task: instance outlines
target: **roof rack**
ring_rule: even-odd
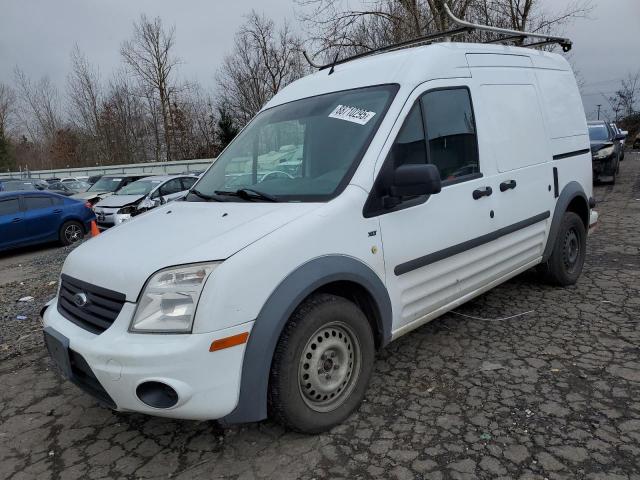
[[[459,27],[440,32],[434,33],[391,45],[375,49],[341,59],[323,65],[315,63],[308,55],[306,51],[302,52],[307,61],[311,66],[320,70],[331,68],[331,73],[334,66],[353,60],[372,55],[430,43],[435,40],[442,39],[450,40],[454,36],[477,31],[483,31],[497,33],[502,36],[482,43],[498,43],[518,40],[523,41],[528,38],[540,40],[520,46],[527,48],[532,48],[552,44],[559,44],[565,53],[572,49],[572,41],[568,38],[552,36],[538,33],[520,31],[472,23],[458,18],[453,14],[445,2],[444,8],[450,20]]]

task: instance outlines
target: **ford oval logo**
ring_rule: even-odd
[[[83,292],[79,293],[78,293],[73,296],[73,300],[74,304],[78,307],[83,307],[88,303],[88,299],[86,294]]]

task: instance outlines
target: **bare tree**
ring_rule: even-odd
[[[0,136],[8,135],[13,125],[13,121],[15,113],[16,99],[15,93],[10,86],[0,83]]]
[[[12,119],[15,105],[15,95],[12,89],[8,86],[0,83],[0,170],[8,170],[14,168],[14,160],[13,149],[8,135],[11,128]]]
[[[233,53],[224,58],[222,67],[217,76],[217,81],[221,99],[220,103],[226,105],[235,114],[238,125],[244,125],[259,111],[266,102],[282,88],[305,73],[305,69],[301,54],[301,41],[291,30],[290,26],[285,22],[278,30],[273,21],[252,11],[236,35]]]
[[[132,39],[123,43],[121,47],[121,54],[125,62],[149,94],[149,99],[157,98],[162,119],[164,142],[166,150],[166,161],[171,160],[172,156],[170,128],[171,120],[171,96],[175,91],[174,69],[179,63],[179,59],[172,54],[172,50],[175,40],[175,27],[165,29],[159,16],[150,21],[143,13],[138,22],[134,22],[134,31]]]
[[[545,7],[541,0],[372,0],[361,2],[362,8],[353,9],[343,0],[296,0],[301,9],[298,14],[311,36],[311,41],[327,60],[339,55],[359,53],[408,40],[432,33],[444,31],[452,27],[444,9],[445,2],[457,17],[489,25],[513,29],[540,32],[549,32],[572,20],[586,15],[591,10],[591,0],[572,0],[561,10],[552,11]],[[482,41],[493,37],[488,33],[476,33],[458,38],[468,41]]]
[[[58,91],[48,78],[44,77],[37,83],[32,82],[23,71],[16,67],[14,73],[18,91],[19,105],[17,111],[17,116],[33,142],[43,141],[51,143],[55,137],[56,130],[62,125]]]
[[[640,89],[640,70],[634,74],[629,73],[626,79],[621,80],[621,85],[615,94],[616,101],[619,105],[621,112],[627,117],[633,115],[636,111],[635,107]]]
[[[100,116],[100,109],[103,99],[103,94],[99,71],[90,65],[86,57],[76,45],[71,54],[71,71],[67,77],[68,116],[72,124],[84,134],[85,138],[89,141],[88,150],[92,152],[92,156],[97,159],[103,159],[107,156]]]

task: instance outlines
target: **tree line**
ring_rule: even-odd
[[[58,168],[215,157],[272,96],[288,84],[311,71],[303,56],[303,48],[314,53],[313,60],[324,62],[451,28],[444,9],[445,0],[365,0],[352,7],[353,2],[342,0],[295,0],[295,24],[285,21],[277,24],[274,20],[254,11],[248,14],[235,34],[233,47],[218,67],[212,90],[194,82],[180,81],[181,59],[175,54],[176,28],[165,25],[161,19],[142,15],[133,23],[131,36],[120,44],[121,66],[107,77],[77,46],[70,54],[70,67],[64,87],[55,86],[47,77],[34,80],[16,65],[12,85],[0,84],[0,170]],[[456,16],[475,22],[513,29],[558,34],[567,23],[587,15],[591,9],[591,0],[570,0],[557,10],[549,10],[542,0],[446,0]],[[462,41],[483,41],[491,37],[486,32],[462,36]]]

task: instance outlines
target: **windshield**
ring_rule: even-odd
[[[605,125],[600,124],[596,125],[589,125],[588,128],[589,132],[589,136],[592,141],[605,141],[609,139],[608,131]]]
[[[88,183],[81,181],[73,181],[69,182],[64,182],[64,185],[70,189],[77,192],[83,192],[87,190],[90,186]]]
[[[156,187],[162,183],[162,180],[139,180],[129,184],[118,190],[117,195],[146,195],[150,192]]]
[[[199,193],[227,201],[247,201],[239,197],[224,195],[224,192],[233,192],[243,189],[250,189],[274,197],[279,201],[322,201],[334,197],[351,177],[383,117],[397,90],[396,85],[386,85],[338,92],[302,99],[268,109],[259,114],[234,140],[196,184],[195,189]],[[190,194],[188,200],[202,200],[195,194]]]
[[[122,181],[122,177],[103,177],[89,188],[88,191],[107,192],[114,192],[118,188]]]

